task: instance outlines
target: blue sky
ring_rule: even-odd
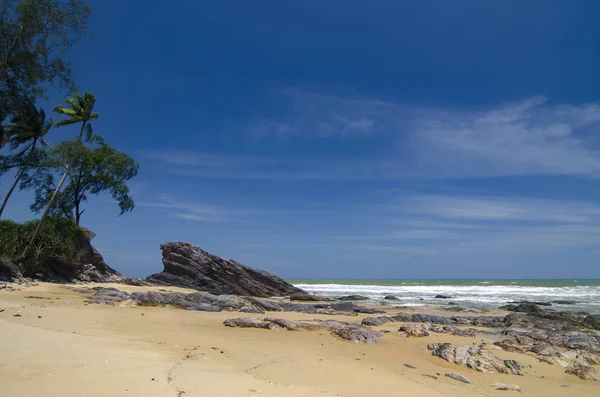
[[[186,240],[214,253],[288,277],[355,278],[523,278],[600,277],[600,32],[600,4],[595,1],[540,0],[499,2],[426,0],[316,1],[109,1],[92,1],[91,29],[94,36],[69,53],[80,88],[95,93],[100,117],[94,128],[113,145],[135,157],[141,164],[140,174],[131,185],[137,209],[119,218],[117,206],[104,196],[91,201],[81,223],[98,234],[94,242],[110,265],[131,276],[143,276],[161,270],[159,243]],[[8,216],[27,220],[28,193],[20,192],[8,207]],[[54,130],[55,139],[63,139],[76,131]],[[61,101],[55,93],[48,105]]]

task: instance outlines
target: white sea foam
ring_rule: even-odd
[[[447,304],[448,300],[436,299],[435,295],[447,295],[452,297],[451,301],[455,302],[466,308],[494,308],[512,301],[538,301],[547,302],[559,300],[568,300],[578,302],[574,305],[566,305],[554,304],[556,309],[578,311],[582,310],[594,313],[600,313],[600,286],[565,286],[555,287],[504,285],[454,285],[384,285],[318,284],[301,283],[296,286],[312,293],[333,297],[355,294],[362,295],[375,300],[382,300],[385,295],[395,295],[399,300],[399,304],[407,305],[430,304]]]

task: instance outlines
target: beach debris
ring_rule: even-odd
[[[454,373],[446,373],[445,376],[452,379],[457,380],[457,381],[469,384],[473,384],[474,382],[462,375]]]
[[[17,313],[18,314],[14,314],[13,317],[22,317],[22,315]]]
[[[498,390],[507,391],[516,391],[520,392],[521,390],[520,386],[513,384],[499,383],[495,383],[491,385],[494,389]]]
[[[473,345],[460,345],[449,343],[430,344],[427,349],[432,350],[432,355],[439,357],[449,362],[485,373],[511,373],[517,375],[522,375],[522,366],[514,360],[502,360],[490,352],[485,344]]]
[[[416,367],[410,364],[404,364],[404,366],[410,369],[416,369]]]
[[[431,379],[438,380],[438,377],[433,375],[425,374],[420,374],[423,376]]]

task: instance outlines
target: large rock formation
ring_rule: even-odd
[[[149,276],[147,280],[155,284],[179,286],[209,292],[213,294],[228,294],[263,297],[280,296],[289,295],[303,291],[268,272],[248,267],[231,260],[225,260],[217,256],[212,255],[189,243],[177,242],[172,242],[161,245],[164,268],[163,272]]]
[[[91,238],[93,238],[93,233],[87,232],[79,238],[77,244],[77,254],[76,259],[70,260],[59,257],[50,256],[44,259],[43,262],[30,263],[17,263],[0,259],[0,277],[10,280],[18,281],[26,277],[43,281],[66,283],[77,282],[103,282],[120,283],[125,281],[126,279],[122,274],[108,266],[104,261],[102,256],[91,244]]]

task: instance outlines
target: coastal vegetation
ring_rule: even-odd
[[[71,67],[66,56],[69,49],[87,36],[91,7],[82,0],[0,0],[0,184],[0,219],[0,257],[18,262],[33,264],[44,263],[49,257],[75,261],[83,236],[90,236],[79,226],[89,197],[107,192],[117,204],[121,215],[134,209],[135,203],[129,192],[127,182],[136,176],[139,166],[133,158],[109,145],[104,137],[93,131],[92,122],[100,118],[95,109],[96,97],[90,92],[79,93],[73,80]],[[32,198],[30,209],[33,214],[39,214],[41,218],[21,224],[4,219],[17,191],[29,191]],[[65,95],[64,104],[55,106],[53,110],[59,120],[53,121],[39,102],[50,99],[48,93],[51,87]],[[71,128],[77,131],[74,139],[60,137],[61,130]]]

